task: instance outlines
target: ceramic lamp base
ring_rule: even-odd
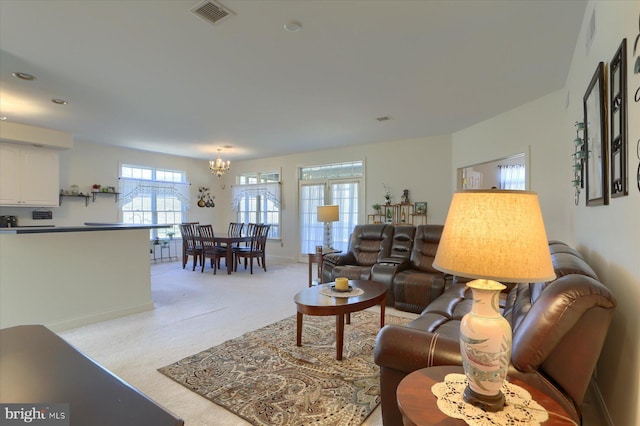
[[[505,399],[504,395],[501,391],[495,395],[483,395],[473,391],[468,385],[463,392],[463,398],[465,402],[489,412],[497,412],[503,410],[505,403]]]

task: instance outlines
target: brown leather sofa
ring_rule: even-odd
[[[338,276],[353,279],[373,280],[385,283],[388,289],[386,302],[387,306],[419,314],[432,300],[443,292],[446,284],[451,282],[451,277],[433,268],[432,264],[443,229],[443,225],[420,225],[416,227],[409,225],[368,224],[366,225],[357,225],[350,237],[347,254],[328,254],[324,257],[322,273],[323,282],[333,282]]]
[[[551,282],[513,285],[506,298],[503,313],[513,329],[512,351],[509,376],[535,386],[556,400],[579,425],[581,421],[581,405],[605,339],[616,305],[615,299],[576,250],[558,241],[550,241],[550,251],[557,278]],[[385,426],[402,425],[402,417],[396,403],[396,389],[400,381],[408,374],[418,369],[440,365],[462,365],[459,343],[459,327],[462,316],[469,312],[472,304],[471,291],[462,283],[454,283],[444,293],[429,304],[422,312],[420,316],[405,327],[387,325],[378,333],[374,351],[374,360],[380,367],[383,422]]]

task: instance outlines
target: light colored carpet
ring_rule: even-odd
[[[320,317],[306,316],[303,322],[303,345],[296,347],[296,316],[292,316],[161,368],[159,371],[186,387],[258,426],[312,425],[359,426],[380,403],[379,367],[373,363],[373,348],[380,321],[379,314],[371,312],[357,312],[351,315],[351,324],[345,326],[343,361],[336,360],[335,334],[335,317]],[[385,324],[405,325],[408,319],[386,315]]]
[[[203,275],[199,271],[183,270],[178,262],[151,264],[152,295],[155,306],[154,310],[63,332],[59,334],[83,352],[120,377],[184,419],[187,426],[241,426],[250,425],[247,421],[191,391],[158,372],[159,368],[295,314],[294,295],[308,286],[308,264],[268,258],[267,271],[255,270],[253,275],[240,269],[232,275],[219,272],[215,277],[207,266]],[[364,422],[364,426],[382,426],[380,406]],[[387,308],[387,314],[412,318],[416,315]],[[367,311],[380,312],[375,306]]]

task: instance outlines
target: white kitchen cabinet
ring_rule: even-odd
[[[59,190],[59,156],[56,150],[9,143],[0,143],[0,205],[11,206],[37,207],[42,206],[59,206],[58,194]]]

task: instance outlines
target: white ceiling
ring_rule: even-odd
[[[200,0],[31,0],[0,0],[0,113],[10,121],[71,132],[77,140],[131,147],[210,160],[223,145],[223,158],[234,160],[257,158],[350,145],[449,134],[563,87],[587,2],[580,0],[442,1],[430,0],[220,0],[236,14],[214,26],[189,12]],[[286,32],[282,25],[293,20],[302,23],[301,32]],[[30,83],[10,76],[16,71],[32,74],[38,78]],[[66,107],[53,104],[52,97],[68,100]],[[393,120],[378,122],[375,118],[389,115]]]

